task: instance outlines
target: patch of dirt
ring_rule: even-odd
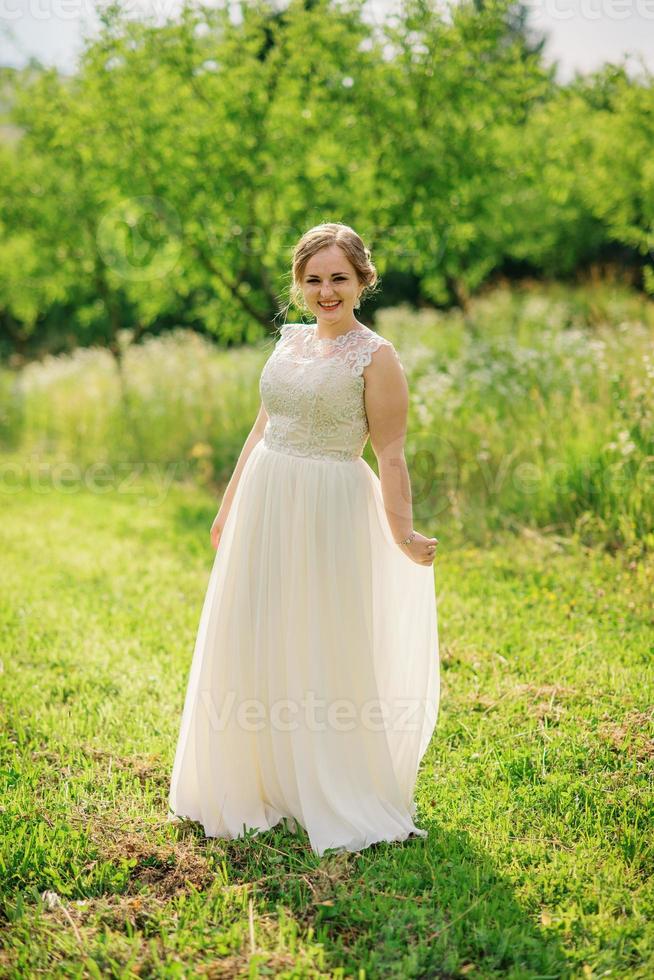
[[[227,957],[206,963],[194,964],[193,969],[193,975],[203,976],[210,980],[236,980],[256,975],[251,972],[251,954]],[[259,965],[265,965],[267,973],[276,977],[283,970],[291,970],[298,964],[295,956],[278,952],[273,953],[260,953]],[[313,976],[318,977],[322,974],[312,973]]]
[[[110,825],[102,817],[87,821],[86,831],[100,852],[103,860],[119,862],[123,860],[134,861],[126,894],[132,894],[147,885],[157,897],[168,899],[192,886],[199,890],[206,888],[215,880],[216,874],[212,859],[199,852],[195,841],[182,839],[170,844],[159,844],[148,840],[137,831]]]
[[[169,774],[164,768],[160,757],[155,754],[122,756],[114,751],[95,747],[86,744],[81,746],[82,751],[90,758],[101,761],[106,760],[109,774],[113,770],[130,772],[137,777],[142,785],[147,780],[155,784],[166,784],[169,778]]]
[[[619,721],[612,722],[606,721],[599,727],[598,732],[599,737],[616,751],[642,762],[649,760],[654,758],[654,708],[647,712],[643,712],[635,710],[628,713]]]
[[[112,771],[128,772],[137,777],[143,786],[148,780],[155,785],[166,786],[169,779],[169,773],[165,769],[159,756],[153,754],[140,756],[136,755],[122,756],[113,750],[97,748],[87,744],[80,747],[84,755],[91,759],[105,763],[107,767],[106,775],[111,776]],[[58,773],[66,778],[72,778],[75,774],[74,770],[69,763],[63,765],[61,754],[52,748],[47,747],[42,749],[33,749],[31,755],[33,759],[44,759],[55,767]]]

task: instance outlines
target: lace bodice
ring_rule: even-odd
[[[264,443],[270,448],[297,455],[326,459],[351,460],[361,456],[368,437],[368,424],[364,404],[364,368],[371,363],[373,353],[381,346],[389,346],[400,361],[392,343],[366,327],[357,327],[334,339],[321,339],[316,336],[316,324],[285,324],[281,329],[281,335],[261,374],[259,387],[263,404],[269,417],[263,436]]]

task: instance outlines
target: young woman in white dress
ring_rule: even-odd
[[[413,796],[419,765],[436,725],[440,694],[437,617],[433,569],[437,540],[413,529],[411,486],[404,453],[409,387],[395,347],[355,318],[361,296],[378,282],[370,251],[351,227],[331,222],[306,231],[294,250],[292,300],[315,316],[315,323],[284,324],[260,378],[261,405],[209,533],[215,556],[198,629],[171,778],[168,818],[199,820],[208,836],[232,838],[263,832],[284,821],[292,833],[303,827],[314,852],[358,851],[374,843],[427,835],[413,823],[417,809]],[[378,477],[361,455],[369,437],[379,466]]]

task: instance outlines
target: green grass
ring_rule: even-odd
[[[0,976],[353,978],[357,980],[450,977],[651,977],[654,973],[652,638],[654,634],[654,557],[586,548],[581,537],[497,532],[483,549],[467,543],[454,521],[439,524],[440,549],[435,565],[442,664],[441,715],[422,767],[416,796],[420,822],[430,837],[397,844],[377,844],[360,853],[315,857],[302,833],[297,838],[280,829],[239,841],[206,840],[199,824],[166,822],[168,783],[195,633],[213,556],[208,533],[218,502],[208,491],[177,483],[163,491],[143,478],[103,494],[75,484],[67,493],[26,480],[20,492],[2,492],[3,561],[0,566],[3,712],[0,879]]]

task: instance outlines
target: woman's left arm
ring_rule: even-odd
[[[380,480],[386,514],[395,541],[399,543],[408,537],[413,527],[413,514],[411,484],[404,453],[408,412],[408,386],[403,367],[393,347],[384,345],[376,351],[370,364],[364,370],[364,401],[372,447],[378,462]]]

